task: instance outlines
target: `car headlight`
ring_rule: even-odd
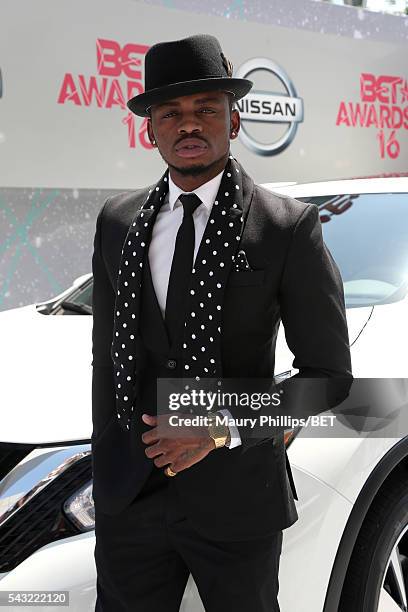
[[[83,531],[93,530],[95,527],[95,512],[94,503],[92,495],[92,480],[84,485],[71,496],[66,501],[63,506],[64,511],[67,516],[77,527]]]

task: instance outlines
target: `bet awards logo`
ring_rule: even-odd
[[[65,73],[58,94],[57,103],[63,105],[109,109],[117,109],[123,111],[122,124],[127,125],[128,145],[131,148],[141,147],[148,150],[152,149],[147,133],[147,119],[140,120],[127,108],[126,101],[134,96],[143,92],[142,69],[145,55],[149,47],[143,44],[129,43],[122,45],[114,40],[98,38],[96,42],[96,74],[92,75]]]
[[[239,67],[235,76],[239,78],[249,78],[254,81],[254,88],[243,98],[236,103],[242,119],[240,139],[246,147],[258,155],[267,156],[277,155],[286,149],[294,139],[299,123],[303,121],[303,99],[299,97],[291,80],[283,68],[268,58],[256,58],[249,60]],[[258,76],[266,72],[269,80],[263,84],[265,89],[256,89],[256,82],[252,75],[256,72]],[[271,91],[270,78],[271,74],[275,82],[278,81],[278,91]]]
[[[387,157],[393,160],[399,158],[401,146],[398,134],[404,134],[403,130],[408,130],[408,80],[406,76],[390,75],[377,75],[370,73],[360,73],[360,99],[356,101],[342,100],[339,107],[336,122],[336,126],[345,126],[349,128],[368,128],[373,127],[377,129],[377,137],[379,144],[379,153],[382,160]]]

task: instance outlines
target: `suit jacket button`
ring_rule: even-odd
[[[172,359],[169,359],[166,364],[166,367],[170,369],[175,369],[177,365],[177,364],[176,360]]]

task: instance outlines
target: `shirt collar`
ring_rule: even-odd
[[[209,211],[210,211],[217,194],[221,181],[224,170],[222,170],[219,174],[193,191],[189,192],[184,191],[173,182],[169,172],[168,179],[169,184],[168,201],[171,212],[176,206],[181,206],[181,202],[178,199],[181,194],[186,193],[194,193],[198,196]]]

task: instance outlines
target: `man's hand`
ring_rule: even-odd
[[[145,451],[146,456],[150,458],[154,458],[154,462],[157,467],[163,467],[169,465],[174,472],[179,472],[190,467],[205,458],[211,451],[215,449],[215,442],[210,436],[206,427],[186,426],[179,425],[176,427],[169,424],[168,419],[169,415],[152,416],[144,413],[142,417],[143,422],[154,427],[150,431],[146,432],[142,435],[142,441],[148,445]],[[175,432],[182,428],[182,436],[176,437]]]

